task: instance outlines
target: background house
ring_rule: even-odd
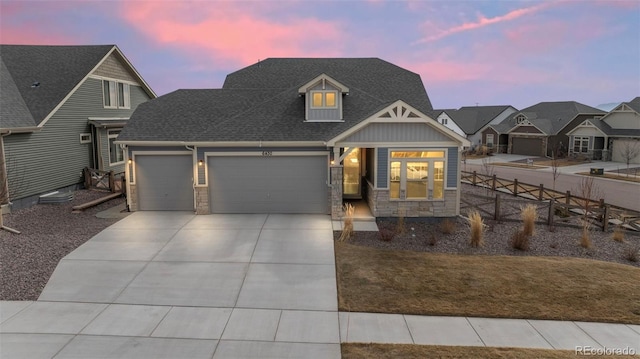
[[[570,139],[569,151],[570,155],[579,155],[598,160],[612,160],[618,162],[626,162],[628,157],[630,163],[640,163],[640,96],[630,101],[622,103],[604,115],[594,116],[585,120],[568,132]]]
[[[2,82],[0,90],[0,125],[2,160],[0,181],[8,190],[9,198],[0,199],[4,203],[11,201],[15,209],[37,203],[39,195],[56,190],[75,189],[82,181],[82,169],[86,167],[124,172],[124,153],[114,142],[122,126],[140,103],[156,97],[154,93],[116,45],[83,46],[51,46],[1,45],[0,52]]]
[[[462,107],[457,110],[442,110],[437,117],[438,121],[462,136],[466,137],[470,141],[472,149],[485,144],[496,152],[505,152],[500,150],[500,148],[506,148],[507,144],[501,142],[499,136],[488,133],[482,133],[488,126],[500,123],[512,114],[518,110],[513,107],[505,105],[499,106],[474,106]]]
[[[310,59],[267,59],[228,75],[222,89],[175,91],[139,106],[116,141],[127,146],[128,204],[132,210],[195,210],[198,214],[219,213],[324,213],[339,219],[344,200],[363,199],[376,217],[406,216],[410,217],[453,216],[459,213],[460,180],[459,157],[461,150],[468,142],[429,116],[432,108],[420,76],[378,58]]]
[[[573,101],[564,102],[542,102],[513,113],[499,124],[491,124],[482,131],[484,137],[489,135],[498,136],[500,143],[507,142],[507,153],[535,156],[552,156],[553,152],[560,156],[568,154],[569,138],[567,133],[586,119],[605,114],[601,110]]]

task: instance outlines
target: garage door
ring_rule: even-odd
[[[539,156],[543,156],[542,139],[536,138],[513,138],[512,143],[512,149],[511,153],[514,154],[524,155]]]
[[[136,155],[135,160],[136,187],[138,194],[138,205],[140,210],[187,210],[192,211],[194,207],[193,188],[192,180],[193,176],[192,155]]]
[[[208,170],[210,193],[210,207],[212,213],[328,213],[328,165],[326,156],[258,156],[221,157],[215,156],[208,159]]]
[[[636,140],[624,139],[614,139],[611,150],[612,161],[626,163],[627,159],[624,153],[631,155],[635,152],[640,151],[640,142]],[[629,163],[634,164],[640,164],[640,154],[639,154],[630,159]]]

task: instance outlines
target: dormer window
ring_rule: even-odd
[[[312,96],[311,107],[314,108],[337,108],[337,103],[336,99],[337,97],[337,91],[311,91],[311,98]]]
[[[519,116],[516,116],[516,123],[519,124],[520,124],[526,121],[526,119],[527,119],[525,115],[521,114],[517,115]]]

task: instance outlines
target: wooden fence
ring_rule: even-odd
[[[113,193],[123,193],[125,188],[124,183],[124,172],[104,171],[85,167],[83,171],[84,177],[84,184],[85,188],[90,189],[90,188],[108,190]]]
[[[480,174],[475,171],[471,172],[463,171],[461,175],[463,182],[519,197],[542,202],[538,206],[548,207],[546,222],[552,226],[554,222],[554,214],[557,210],[566,215],[579,215],[583,216],[606,231],[610,224],[620,225],[625,228],[640,231],[640,212],[635,211],[605,203],[604,199],[593,199],[576,196],[569,191],[561,192],[546,188],[541,184],[537,186],[521,182],[517,179],[507,179],[499,178],[495,175],[486,175]],[[461,208],[473,207],[497,220],[501,220],[520,212],[518,207],[510,206],[518,211],[504,212],[502,202],[508,205],[518,201],[522,205],[522,200],[510,200],[495,196],[481,196],[473,195],[482,202],[478,203],[465,199],[461,199]],[[493,204],[492,209],[487,209],[489,204]]]

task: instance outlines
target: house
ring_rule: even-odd
[[[344,199],[365,199],[375,217],[408,216],[453,216],[459,213],[460,181],[460,149],[469,143],[427,115],[433,109],[419,75],[377,58],[270,58],[229,74],[221,89],[179,90],[140,105],[116,141],[126,146],[128,189],[127,201],[131,210],[195,210],[198,214],[221,213],[320,213],[340,217]]]
[[[500,123],[490,125],[482,131],[483,138],[490,136],[499,139],[499,143],[507,145],[507,153],[534,156],[552,156],[555,150],[556,155],[566,155],[569,144],[569,137],[567,133],[586,119],[605,114],[601,110],[573,101],[563,102],[542,102],[513,113]]]
[[[630,163],[640,164],[640,96],[630,101],[621,103],[605,115],[596,116],[585,120],[568,132],[570,138],[569,151],[570,155],[578,155],[597,160],[612,160],[616,162],[627,162],[627,156]]]
[[[124,154],[121,147],[114,142],[124,124],[139,104],[157,96],[116,45],[82,46],[54,46],[0,45],[0,145],[2,162],[0,180],[5,195],[0,201],[4,204],[11,200],[13,208],[22,208],[37,203],[39,195],[56,190],[64,191],[77,188],[82,181],[82,169],[86,167],[118,172],[124,172]]]
[[[486,144],[487,148],[496,149],[496,152],[505,152],[497,150],[501,148],[501,146],[506,148],[506,143],[502,144],[497,136],[483,134],[483,132],[488,126],[501,123],[510,115],[517,111],[514,107],[505,105],[500,106],[472,106],[462,107],[456,110],[444,110],[437,116],[437,120],[455,132],[469,140],[472,148]]]

